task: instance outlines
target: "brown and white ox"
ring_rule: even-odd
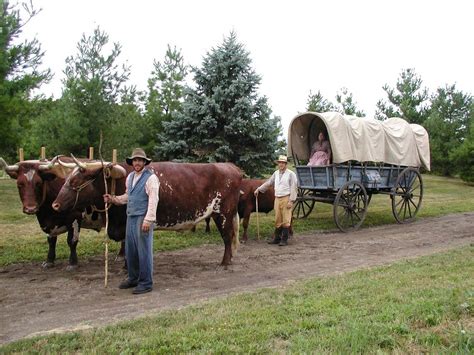
[[[151,164],[146,168],[153,169],[160,181],[159,198],[156,217],[156,229],[172,230],[176,231],[190,229],[198,223],[208,217],[212,217],[223,239],[225,246],[224,256],[221,264],[225,266],[231,264],[232,250],[238,246],[238,230],[239,226],[237,208],[242,177],[242,172],[234,165],[230,163],[196,164],[186,163],[160,162]],[[88,164],[82,164],[78,162],[78,166],[69,176],[53,204],[53,208],[58,211],[66,211],[76,207],[81,207],[92,204],[103,205],[103,195],[105,191],[104,178],[104,169]],[[117,195],[121,194],[125,187],[125,181],[126,171],[123,166],[116,164],[108,164],[109,174],[106,170],[106,175],[121,176],[124,180],[117,180]],[[125,227],[126,217],[114,223]],[[107,178],[108,184],[112,178]],[[113,220],[109,216],[109,223]]]
[[[0,157],[0,168],[3,168],[10,177],[16,180],[20,198],[23,205],[23,212],[30,215],[35,214],[42,230],[46,233],[49,247],[47,261],[43,263],[43,267],[53,267],[56,257],[56,250],[57,236],[66,232],[68,233],[67,240],[70,250],[68,270],[74,269],[78,263],[76,248],[78,243],[79,232],[80,228],[93,229],[99,231],[101,227],[101,223],[100,216],[93,214],[85,222],[83,212],[76,209],[60,213],[54,210],[51,205],[61,188],[65,180],[64,178],[72,170],[63,167],[56,163],[57,157],[51,161],[30,160],[19,162],[14,165],[9,165]]]
[[[256,200],[254,193],[256,189],[264,183],[267,179],[243,179],[241,184],[239,201],[238,206],[238,213],[243,225],[243,229],[242,242],[246,242],[248,239],[248,228],[251,214],[257,211]],[[258,193],[258,213],[270,213],[274,208],[274,187],[269,187],[265,193]],[[209,220],[206,220],[206,232],[210,232]],[[290,235],[293,235],[292,227],[290,225]]]

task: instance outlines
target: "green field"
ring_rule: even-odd
[[[24,340],[0,348],[0,353],[20,352],[47,353],[135,353],[139,352],[166,353],[283,353],[474,353],[474,245],[449,252],[331,277],[322,277],[294,283],[284,288],[261,290],[172,311],[161,312],[157,315],[102,328]],[[0,180],[0,239],[1,265],[20,262],[45,260],[47,244],[34,216],[23,215],[14,180]],[[425,193],[420,218],[474,210],[474,188],[458,180],[425,175]],[[207,243],[222,243],[213,226],[213,233],[206,235],[202,224],[197,233],[156,232],[155,250],[172,250]],[[330,205],[318,204],[308,219],[295,221],[295,232],[300,233],[315,230],[335,229]],[[380,195],[373,198],[363,227],[394,223],[389,197]],[[83,231],[78,249],[80,259],[103,252],[104,233]],[[273,215],[261,215],[260,222],[263,237],[271,232]],[[68,251],[64,236],[58,243],[58,258],[67,259]],[[250,234],[255,236],[255,216],[251,222]],[[117,251],[117,244],[112,241],[113,249]]]
[[[45,260],[48,246],[45,236],[40,229],[35,216],[28,216],[22,213],[21,204],[14,179],[0,179],[0,266],[21,262]],[[474,211],[474,187],[465,184],[460,179],[423,175],[425,192],[419,217],[438,216],[446,214],[459,212]],[[155,240],[154,247],[156,251],[171,250],[209,243],[223,243],[220,236],[211,221],[212,234],[207,235],[204,231],[204,223],[199,226],[197,233],[187,232],[155,232]],[[307,219],[294,221],[294,229],[296,233],[301,233],[316,230],[330,230],[336,228],[334,224],[331,205],[317,203],[314,210]],[[385,195],[375,195],[371,201],[366,219],[362,227],[366,227],[396,222],[392,215],[390,198]],[[99,233],[85,230],[81,233],[81,237],[78,247],[79,262],[86,257],[103,253],[105,236],[103,231]],[[260,231],[262,236],[269,236],[273,229],[273,213],[260,215]],[[57,259],[67,261],[69,253],[65,235],[58,237],[57,252]],[[254,214],[251,219],[249,231],[251,238],[255,238],[256,230],[256,219]],[[119,244],[111,240],[109,249],[112,253],[118,251]]]
[[[473,354],[474,347],[474,245],[448,252],[396,263],[392,265],[347,273],[339,276],[325,277],[294,283],[282,289],[267,289],[217,300],[179,310],[162,312],[157,315],[102,328],[24,340],[0,348],[0,353],[20,352],[38,353],[276,353],[425,353]]]

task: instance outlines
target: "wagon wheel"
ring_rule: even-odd
[[[312,211],[315,205],[315,201],[310,199],[305,199],[311,194],[311,190],[304,189],[298,188],[297,198],[294,204],[292,214],[294,219],[302,219],[307,217]]]
[[[341,231],[346,232],[358,229],[363,222],[367,214],[368,198],[367,192],[362,184],[356,181],[350,181],[345,183],[339,191],[334,201],[333,212],[334,220],[337,226]]]
[[[407,223],[413,221],[421,206],[423,191],[423,182],[420,174],[415,168],[405,168],[398,177],[392,191],[391,197],[392,201],[392,211],[394,216],[398,223]]]

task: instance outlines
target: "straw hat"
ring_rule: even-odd
[[[280,162],[288,163],[288,159],[287,156],[283,155],[280,155],[278,159],[276,161],[277,163]]]
[[[132,165],[133,159],[136,158],[140,158],[145,160],[145,165],[146,165],[150,164],[151,160],[152,159],[147,158],[147,157],[143,149],[139,148],[135,148],[133,151],[131,156],[125,159],[128,165]]]

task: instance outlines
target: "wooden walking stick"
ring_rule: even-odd
[[[257,223],[257,240],[260,240],[259,223],[259,217],[258,200],[258,195],[259,195],[257,192],[256,199],[256,207]]]
[[[107,288],[108,286],[108,225],[109,221],[108,210],[108,202],[105,202],[105,214],[106,218],[105,233],[105,250],[104,255],[105,263],[104,267],[105,271],[104,280],[104,287]],[[102,154],[102,148],[103,138],[102,131],[100,131],[100,136],[99,153],[103,171],[103,178],[104,182],[105,194],[108,194],[108,189],[106,177],[106,173]],[[89,155],[93,154],[93,152],[89,151]]]

